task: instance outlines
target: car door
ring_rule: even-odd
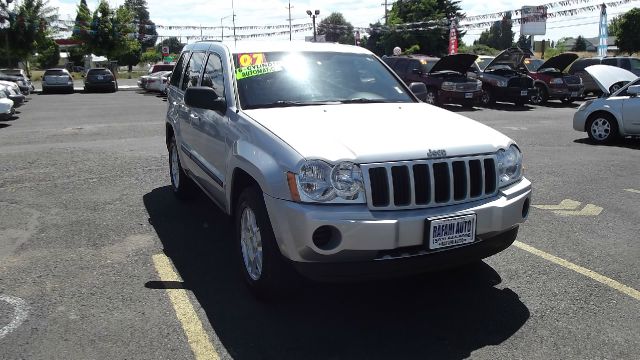
[[[181,125],[179,116],[180,114],[180,107],[183,103],[183,93],[180,88],[185,65],[189,60],[190,54],[189,52],[184,52],[181,56],[176,65],[175,70],[172,75],[167,93],[168,101],[168,108],[167,115],[168,119],[174,127],[176,139],[180,146],[183,142],[183,135],[182,137],[183,130]]]
[[[626,134],[640,134],[640,97],[637,96],[633,97],[630,96],[623,100],[623,106],[622,110],[623,118],[623,126]],[[636,85],[640,85],[640,80],[636,80],[629,86]]]
[[[226,167],[228,155],[228,148],[226,144],[229,118],[226,111],[216,111],[204,109],[189,108],[191,125],[195,135],[192,149],[197,156],[197,160],[203,168],[207,176],[202,183],[215,200],[222,204],[225,200],[224,186],[226,179]],[[224,68],[222,56],[215,52],[210,52],[203,60],[202,76],[200,82],[200,86],[213,88],[219,98],[223,98],[229,104],[225,90],[225,74],[229,70]]]

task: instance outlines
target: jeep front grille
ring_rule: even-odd
[[[493,196],[497,193],[497,181],[496,162],[493,155],[481,155],[468,157],[367,164],[362,165],[365,183],[368,207],[374,210],[391,210],[425,208],[451,205],[473,201]]]
[[[463,83],[457,83],[455,87],[455,90],[461,92],[477,91],[477,83],[475,82],[467,82]]]

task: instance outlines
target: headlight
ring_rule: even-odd
[[[519,149],[515,145],[511,145],[507,150],[501,149],[497,153],[497,164],[499,180],[499,186],[502,187],[509,185],[521,178],[522,174],[522,155]]]
[[[447,91],[454,91],[455,89],[455,83],[451,82],[443,82],[442,85],[442,90]]]
[[[476,90],[482,90],[482,82],[478,80],[476,82]]]
[[[498,80],[496,83],[497,86],[500,87],[507,87],[507,81],[505,80]]]
[[[320,160],[310,160],[302,165],[299,172],[295,177],[300,194],[305,196],[309,200],[317,202],[327,202],[336,199],[346,200],[350,201],[357,200],[364,191],[364,183],[361,169],[358,165],[351,162],[342,162],[334,166]],[[364,202],[364,196],[361,201]]]
[[[565,84],[564,83],[564,82],[562,78],[553,78],[552,80],[551,78],[550,84],[559,85]]]
[[[595,100],[588,100],[584,102],[580,105],[580,106],[577,111],[583,111],[587,109],[593,102]]]

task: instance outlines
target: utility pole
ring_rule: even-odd
[[[384,4],[380,4],[384,6],[385,12],[384,18],[385,20],[385,25],[388,25],[388,0],[385,0]]]
[[[238,43],[237,42],[236,33],[235,16],[236,18],[235,12],[234,1],[232,0],[232,14],[233,30],[234,44]]]
[[[289,23],[290,37],[290,41],[292,41],[292,25],[291,10],[293,7],[291,5],[290,0],[287,8],[288,8],[289,17],[288,18]]]

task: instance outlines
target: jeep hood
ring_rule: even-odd
[[[604,94],[609,94],[609,89],[615,84],[621,82],[631,82],[639,77],[627,70],[609,65],[593,65],[585,68],[585,71],[590,74],[599,87]]]
[[[496,152],[499,148],[508,146],[511,140],[504,135],[480,123],[454,113],[422,103],[383,103],[379,104],[346,104],[245,110],[244,113],[266,128],[289,145],[306,159],[321,159],[333,162],[341,160],[349,160],[358,163],[365,163],[421,159],[427,158],[428,150],[445,150],[448,156],[458,156]]]
[[[544,62],[536,71],[544,69],[557,69],[562,72],[572,63],[579,57],[577,54],[571,53],[565,53],[553,57]]]
[[[510,48],[503,51],[499,54],[486,66],[484,70],[488,70],[492,67],[498,65],[506,65],[510,67],[515,70],[520,65],[521,65],[526,55],[521,49],[517,48]]]
[[[452,71],[460,73],[465,74],[476,60],[478,57],[477,55],[469,54],[456,54],[443,57],[433,66],[429,73],[433,73],[443,71]]]

